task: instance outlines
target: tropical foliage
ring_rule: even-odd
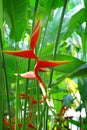
[[[87,0],[44,0],[21,0],[17,1],[11,0],[1,0],[0,3],[0,100],[0,130],[37,130],[69,130],[78,129],[87,130],[87,118],[86,114],[87,108],[87,86],[86,88],[87,80],[87,19],[86,15],[87,11]]]

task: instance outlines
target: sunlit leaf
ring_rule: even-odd
[[[10,37],[13,39],[15,39],[15,41],[20,41],[20,40],[25,29],[27,25],[27,19],[28,5],[28,0],[22,0],[16,1],[12,0],[8,1],[10,0],[4,0],[3,3],[4,18],[10,29]]]

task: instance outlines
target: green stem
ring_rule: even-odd
[[[36,82],[37,86],[36,87],[36,94],[38,103],[37,106],[38,112],[37,123],[39,129],[40,121],[40,109],[39,98],[40,92],[37,80]]]
[[[35,21],[36,14],[39,0],[36,0],[35,4],[34,13],[33,21],[32,30],[33,32],[33,29]],[[25,130],[26,122],[25,123],[26,117],[26,109],[27,103],[27,99],[25,98],[24,111],[24,119],[23,126],[23,130]],[[26,79],[26,83],[25,87],[26,85],[25,92],[27,98],[28,92],[28,81],[30,80]],[[31,70],[30,69],[30,58],[28,61],[28,66],[27,71]],[[32,34],[32,33],[31,32],[31,34]]]
[[[19,84],[19,76],[17,76],[16,81],[16,130],[20,129],[18,127],[19,118],[18,120],[19,116],[18,113],[19,115],[19,109],[20,111],[19,107],[20,103],[19,98],[20,89]],[[17,64],[17,67],[16,65],[17,71],[18,74],[19,72],[19,62],[17,58],[17,62],[16,60]]]
[[[49,12],[46,24],[44,34],[42,40],[41,44],[42,42],[39,54],[40,56],[41,52],[44,42],[47,30],[47,26],[48,26],[49,19],[51,12],[51,11],[53,4],[54,0],[52,0],[51,6]]]
[[[0,130],[3,130],[3,84],[4,84],[4,72],[3,72],[3,68],[2,67],[0,67]],[[2,25],[3,25],[3,3],[2,0],[0,1],[0,30],[2,30]],[[0,36],[0,39],[1,39],[1,36]],[[2,41],[0,40],[0,42]],[[0,32],[1,33],[1,32]],[[0,34],[1,35],[1,34]]]
[[[56,56],[56,54],[58,47],[60,35],[61,30],[63,22],[65,12],[67,4],[67,1],[69,0],[65,0],[62,13],[61,16],[60,22],[58,30],[56,39],[54,49],[53,56],[53,60],[55,60]],[[52,81],[53,71],[53,70],[52,68],[50,75],[49,86],[49,88]]]
[[[32,32],[35,24],[35,22],[36,14],[38,6],[39,0],[36,0],[35,4],[34,13],[33,19],[32,30]]]
[[[56,54],[58,47],[60,35],[61,30],[63,22],[65,12],[67,4],[67,1],[69,0],[65,0],[64,3],[63,9],[62,12],[59,26],[56,39],[53,53],[53,60],[55,60],[56,56]],[[48,87],[50,87],[52,81],[53,73],[53,69],[51,69],[50,77]],[[46,130],[47,128],[48,120],[48,116],[47,117],[46,121],[47,119],[46,124]],[[48,111],[48,107],[47,106],[47,111],[46,115],[48,115]]]
[[[2,51],[1,56],[2,54],[2,62],[3,66],[2,64],[4,70],[5,80],[6,87],[7,97],[8,111],[10,124],[10,130],[11,130],[11,117],[10,104],[9,91],[8,83],[6,70],[5,61],[4,55]],[[3,50],[3,45],[2,40],[1,29],[0,31],[0,40],[1,46],[1,50]]]
[[[2,67],[0,70],[0,81],[1,79],[0,84],[0,130],[3,130],[3,90],[4,78],[4,73]],[[2,75],[1,76],[1,74],[2,74]]]

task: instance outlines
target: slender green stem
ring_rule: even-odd
[[[34,13],[33,21],[32,30],[33,32],[33,29],[35,21],[36,14],[39,0],[36,0],[35,4]],[[27,99],[25,98],[24,111],[24,119],[23,126],[23,130],[25,130],[26,122],[25,123],[26,117],[26,109],[27,103]],[[30,80],[26,79],[26,83],[25,87],[26,85],[25,92],[27,98],[28,92],[28,81]],[[30,69],[30,58],[28,61],[28,66],[27,71],[31,70]],[[32,33],[31,32],[31,34],[32,34]]]
[[[36,0],[35,5],[33,18],[32,30],[32,32],[35,24],[35,22],[36,14],[38,6],[39,0]]]
[[[47,30],[47,26],[48,26],[49,19],[51,12],[51,11],[53,4],[54,0],[52,0],[51,6],[49,12],[48,17],[46,23],[44,34],[42,40],[41,44],[42,42],[39,54],[40,56],[41,52],[44,42]]]
[[[3,91],[4,77],[4,73],[2,67],[0,67],[0,130],[3,130]],[[0,2],[0,28],[2,31],[3,19],[3,4],[2,0]],[[0,38],[1,39],[1,35]],[[1,33],[1,32],[0,31],[0,33]],[[0,41],[1,43],[1,40]]]
[[[65,0],[62,12],[59,26],[56,39],[54,47],[53,56],[53,60],[55,60],[56,56],[56,54],[58,47],[60,34],[62,26],[64,16],[67,4],[67,1],[69,0]],[[50,77],[48,87],[50,87],[52,81],[53,73],[53,69],[51,69]],[[47,128],[48,120],[47,118],[46,125],[46,130]],[[48,113],[48,108],[47,106],[47,111],[46,116]]]
[[[4,78],[4,73],[2,67],[0,70],[0,130],[3,130],[3,90]],[[1,74],[2,74],[2,75],[1,76]]]
[[[61,30],[64,16],[67,4],[67,1],[69,0],[65,0],[62,13],[61,16],[60,22],[58,30],[56,39],[54,49],[53,55],[53,59],[54,61],[56,57],[56,53],[58,49],[58,47],[60,35]],[[52,81],[53,71],[53,70],[52,68],[50,75],[49,86],[49,88]]]
[[[19,76],[17,76],[16,79],[16,130],[20,129],[18,128],[19,116],[19,109],[20,111],[19,107],[20,103],[19,98],[20,89],[19,84]],[[17,67],[16,65],[17,71],[18,74],[19,72],[19,62],[17,58],[17,62],[16,60],[17,64]]]
[[[4,55],[2,51],[2,62],[3,66],[2,64],[4,70],[5,80],[6,87],[7,97],[8,110],[9,116],[10,126],[10,130],[11,130],[11,117],[10,104],[9,91],[8,83],[6,70],[5,61]],[[3,50],[3,45],[2,40],[1,29],[0,32],[0,38],[1,50]]]
[[[37,80],[36,82],[37,86],[36,89],[36,93],[38,104],[37,103],[38,107],[37,105],[38,111],[38,115],[37,120],[38,128],[40,124],[40,109],[39,98],[40,92]]]

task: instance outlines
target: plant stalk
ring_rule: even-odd
[[[60,35],[63,22],[65,12],[67,4],[67,1],[69,0],[65,0],[62,12],[59,26],[56,39],[53,53],[53,59],[54,61],[56,57],[56,53],[58,48]],[[50,87],[51,81],[52,83],[53,70],[54,69],[51,69],[50,78],[48,87]]]
[[[32,28],[32,32],[33,30],[33,29],[35,21],[36,14],[39,0],[36,0],[35,4],[34,13],[33,21]],[[25,98],[24,111],[24,119],[23,126],[23,130],[25,130],[26,122],[25,123],[26,119],[26,111],[27,103],[27,99]],[[29,79],[26,79],[26,83],[25,87],[26,85],[25,92],[27,98],[28,92],[28,83]],[[27,71],[31,70],[30,69],[30,58],[28,61],[28,66]],[[32,33],[31,32],[31,34],[32,34]]]
[[[0,70],[0,81],[1,79],[0,84],[0,107],[1,105],[0,110],[0,130],[3,130],[3,90],[4,78],[4,74],[3,76],[4,73],[2,67]],[[1,76],[1,74],[2,74],[2,75]]]
[[[7,98],[8,112],[10,125],[10,130],[11,130],[12,125],[11,124],[11,117],[10,104],[9,91],[8,83],[6,69],[5,62],[5,58],[3,52],[1,52],[2,58],[2,65],[4,72],[5,80],[6,90],[7,94]],[[0,38],[1,50],[3,50],[3,45],[2,38],[1,29],[0,32]]]
[[[56,53],[58,48],[60,35],[61,30],[63,22],[65,12],[68,0],[65,0],[64,3],[63,9],[62,12],[59,26],[56,39],[53,53],[53,59],[54,61],[56,57]],[[49,89],[52,81],[53,73],[53,67],[51,70],[50,77],[48,85],[48,87]],[[48,115],[47,118],[46,121],[47,119],[46,124],[46,128],[47,130],[48,119]],[[47,106],[47,114],[48,114],[48,110],[49,108]]]
[[[48,17],[46,23],[44,34],[42,40],[41,44],[42,42],[39,54],[40,56],[41,52],[44,42],[47,30],[47,26],[48,26],[49,19],[51,12],[51,11],[53,4],[54,0],[52,0],[51,6],[49,12]]]

